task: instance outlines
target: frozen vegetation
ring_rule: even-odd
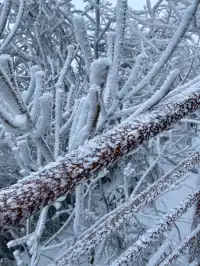
[[[117,0],[116,7],[104,0],[85,0],[84,9],[80,10],[69,0],[5,0],[0,3],[0,266],[76,266],[80,265],[87,266],[162,266],[166,265],[189,266],[200,266],[200,184],[199,180],[200,140],[200,0],[160,0],[154,1],[148,0],[141,11],[128,6],[127,0]]]

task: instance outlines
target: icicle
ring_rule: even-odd
[[[103,240],[99,245],[99,247],[95,255],[94,265],[97,266],[101,266],[101,257],[106,244],[106,240]]]
[[[90,89],[85,103],[85,108],[84,106],[83,112],[85,112],[84,118],[85,123],[83,125],[83,121],[82,118],[80,118],[81,122],[78,127],[79,131],[77,132],[78,136],[77,141],[77,148],[80,144],[81,146],[88,137],[89,139],[90,134],[95,130],[98,120],[100,111],[99,98],[98,94],[99,92],[98,90],[99,88],[93,85]]]
[[[135,169],[134,170],[131,163],[127,163],[129,164],[124,168],[124,192],[126,201],[127,201],[129,197],[128,182],[132,174],[134,173]]]
[[[77,112],[74,117],[73,123],[71,129],[69,141],[68,148],[69,146],[69,151],[71,151],[77,148],[78,148],[80,141],[79,143],[80,130],[84,127],[86,123],[89,110],[89,105],[87,99],[87,97],[83,97],[80,101],[79,106],[77,110]],[[82,145],[82,142],[81,143]]]

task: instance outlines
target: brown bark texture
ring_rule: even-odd
[[[68,192],[72,191],[81,180],[85,180],[93,177],[102,170],[111,166],[121,159],[131,151],[135,149],[145,141],[165,130],[166,130],[182,118],[200,108],[200,82],[196,84],[173,97],[167,100],[160,106],[146,113],[141,115],[136,119],[128,119],[111,130],[92,139],[82,146],[53,163],[51,163],[39,171],[23,179],[11,186],[0,191],[0,226],[6,226],[19,224],[22,221],[38,211],[44,206],[53,202],[59,197],[64,195]]]

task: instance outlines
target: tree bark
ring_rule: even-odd
[[[200,82],[164,102],[163,105],[145,114],[140,115],[137,119],[132,120],[128,119],[108,132],[96,137],[74,151],[68,154],[63,158],[58,160],[57,162],[51,163],[38,172],[25,178],[14,185],[0,191],[0,226],[16,225],[36,212],[46,205],[51,203],[61,196],[71,191],[81,180],[85,180],[93,177],[100,171],[113,165],[131,151],[135,149],[145,141],[165,130],[170,127],[182,118],[196,110],[200,107]]]

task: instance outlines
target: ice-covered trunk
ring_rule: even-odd
[[[39,172],[32,175],[10,187],[0,191],[0,225],[4,225],[16,224],[37,211],[47,204],[52,202],[61,196],[72,190],[81,180],[85,180],[93,177],[102,170],[113,165],[131,151],[137,148],[140,144],[167,129],[182,118],[200,107],[200,84],[197,83],[162,104],[162,108],[158,108],[146,114],[140,116],[136,119],[132,121],[128,120],[120,125],[105,133],[90,140],[87,144],[80,147],[56,162],[48,165]]]

